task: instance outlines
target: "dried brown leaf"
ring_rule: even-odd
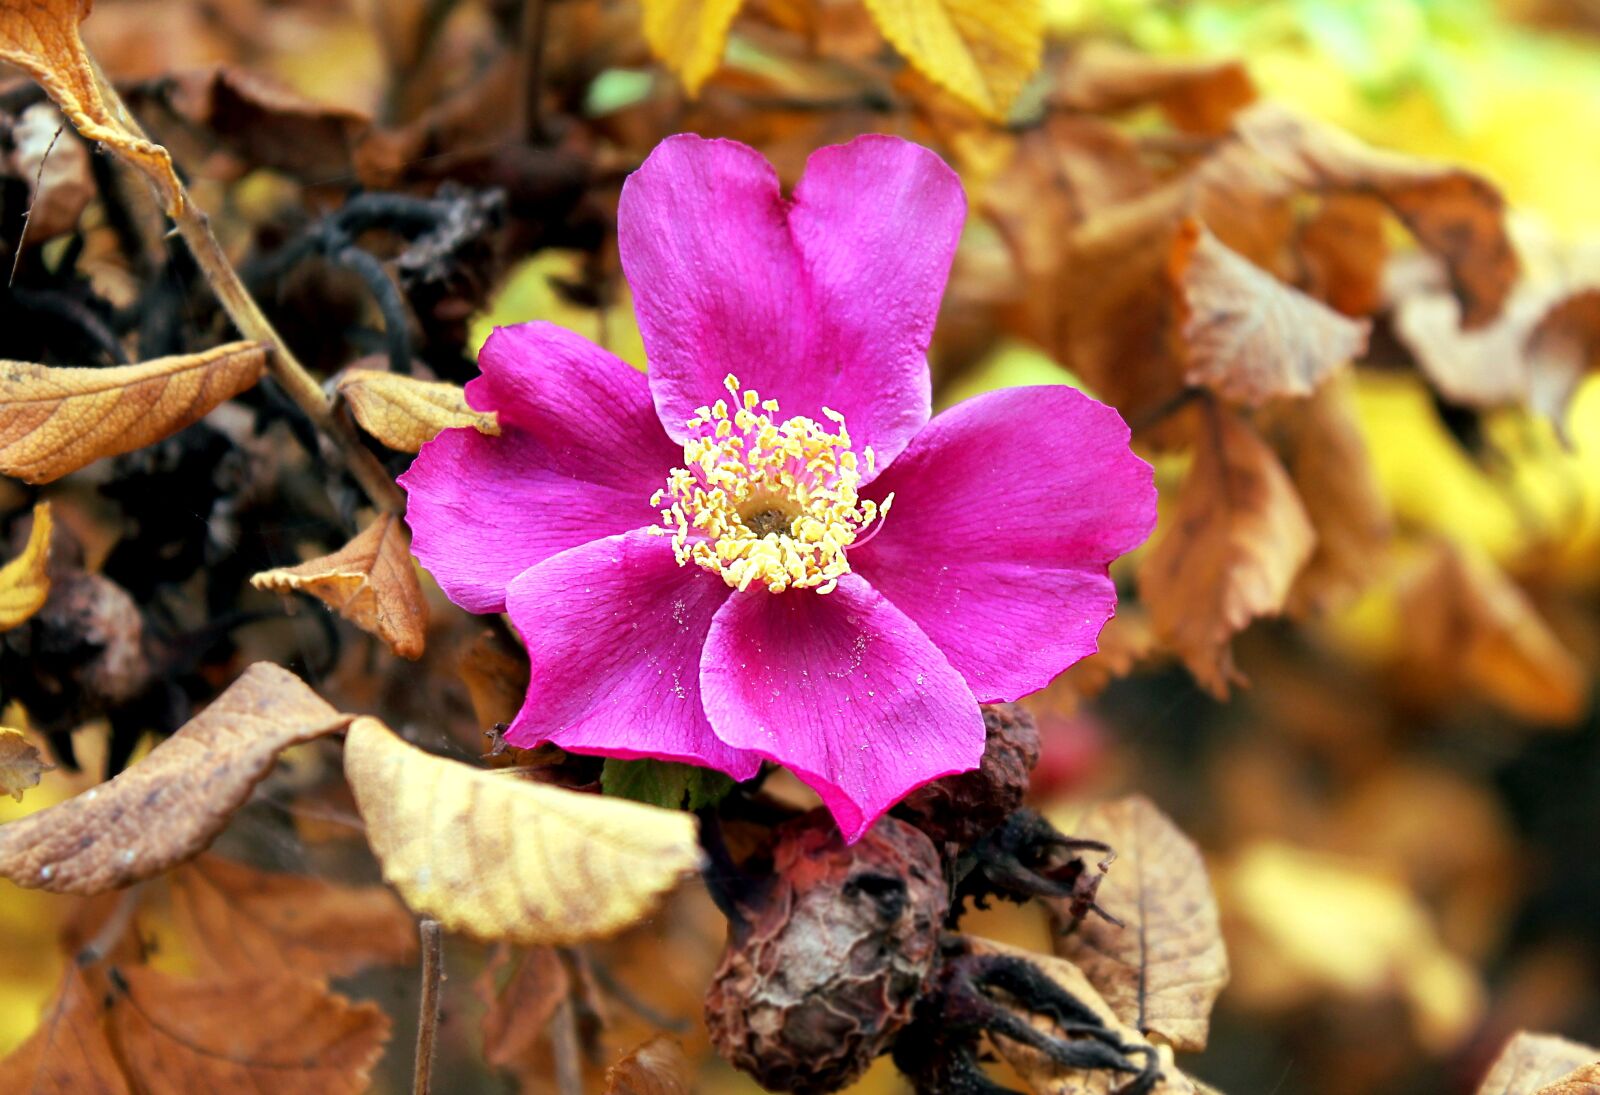
[[[400,451],[415,452],[444,429],[470,427],[485,435],[497,436],[500,430],[495,412],[477,412],[467,404],[462,388],[452,384],[423,381],[380,370],[352,369],[343,374],[338,383],[338,390],[363,428],[387,447]]]
[[[1558,1080],[1539,1089],[1536,1095],[1600,1095],[1600,1062],[1589,1064],[1577,1069]],[[1600,1057],[1600,1051],[1596,1051],[1596,1055]]]
[[[1011,1065],[1037,1095],[1115,1095],[1129,1078],[1125,1075],[1104,1070],[1068,1069],[1035,1049],[993,1034],[989,1038],[1001,1058]],[[972,953],[1008,955],[1031,962],[1056,984],[1098,1016],[1127,1046],[1152,1046],[1150,1040],[1122,1022],[1077,965],[1063,959],[1016,949],[990,940],[967,937],[967,947]],[[1151,1095],[1194,1095],[1196,1088],[1174,1065],[1171,1046],[1153,1045],[1165,1077],[1150,1090]],[[1059,1037],[1064,1033],[1042,1016],[1019,1012],[1019,1017],[1050,1036]]]
[[[671,1037],[658,1036],[641,1045],[607,1071],[605,1079],[605,1095],[689,1095],[692,1089],[689,1063],[680,1043]]]
[[[568,997],[572,983],[566,967],[553,947],[534,947],[519,955],[502,988],[496,985],[500,968],[513,958],[502,948],[477,981],[476,990],[485,1007],[482,1029],[485,1060],[494,1067],[519,1073],[547,1065],[545,1031],[560,1004]]]
[[[316,978],[345,977],[374,964],[405,964],[415,957],[417,935],[415,921],[390,891],[382,887],[350,888],[315,878],[266,872],[212,855],[203,855],[172,876],[173,911],[187,949],[205,973],[248,977],[279,969]]]
[[[1155,103],[1179,130],[1216,136],[1226,132],[1235,113],[1256,100],[1256,89],[1240,61],[1150,56],[1101,40],[1093,40],[1069,54],[1057,68],[1050,98],[1051,105],[1088,114],[1114,113]]]
[[[170,214],[177,212],[183,205],[182,190],[166,150],[142,137],[126,120],[113,113],[102,95],[93,65],[79,35],[79,25],[90,13],[92,0],[9,0],[0,6],[0,59],[25,70],[42,86],[86,141],[103,143],[137,166],[155,183]]]
[[[1567,410],[1584,377],[1600,369],[1600,288],[1588,288],[1565,296],[1545,312],[1525,339],[1522,349],[1528,364],[1529,380],[1528,402],[1532,409],[1548,418],[1565,438]]]
[[[1233,663],[1229,641],[1255,618],[1279,613],[1284,607],[1295,578],[1312,554],[1315,536],[1308,515],[1278,457],[1249,426],[1224,408],[1204,406],[1195,459],[1171,510],[1162,516],[1160,538],[1138,568],[1139,587],[1158,637],[1182,658],[1200,683],[1215,695],[1225,697],[1231,685],[1243,680]]]
[[[1287,607],[1292,614],[1302,616],[1328,611],[1362,589],[1374,577],[1374,560],[1381,558],[1391,539],[1392,519],[1356,416],[1348,385],[1337,381],[1323,386],[1311,399],[1281,408],[1267,425],[1267,435],[1281,456],[1314,528],[1317,540],[1312,555],[1294,582]]]
[[[288,568],[279,568],[252,575],[251,582],[255,588],[285,592],[303,592],[324,602],[357,626],[383,640],[398,655],[414,660],[424,652],[428,611],[410,554],[408,533],[399,515],[382,513],[368,528],[337,552]]]
[[[1522,1031],[1507,1042],[1478,1089],[1477,1095],[1545,1095],[1546,1087],[1564,1081],[1572,1071],[1591,1065],[1600,1058],[1600,1050],[1556,1036]]]
[[[210,1095],[217,1092],[251,1091],[266,1095],[357,1095],[368,1090],[371,1071],[381,1056],[391,1023],[375,1003],[354,1004],[313,979],[269,974],[248,980],[195,981],[175,978],[143,966],[118,970],[108,1021],[118,1053],[137,1090],[150,1095]]]
[[[1370,324],[1350,319],[1265,272],[1222,244],[1200,221],[1190,217],[1178,230],[1168,268],[1184,307],[1183,335],[1186,341],[1187,382],[1211,388],[1226,399],[1257,407],[1274,398],[1310,396],[1335,370],[1365,353]]]
[[[68,124],[53,104],[37,103],[22,112],[12,129],[13,148],[9,157],[11,172],[25,181],[30,189],[26,228],[26,243],[37,245],[75,229],[81,214],[95,195],[88,150],[82,142],[61,131]]]
[[[438,919],[447,929],[481,938],[534,945],[570,942],[610,935],[642,918],[699,860],[695,820],[687,814],[517,779],[430,755],[404,742],[379,721],[363,717],[352,724],[345,745],[346,772],[386,878],[418,914]]]
[[[1442,543],[1400,592],[1400,614],[1404,628],[1404,675],[1413,687],[1431,689],[1435,700],[1448,700],[1464,693],[1480,697],[1522,719],[1539,723],[1568,724],[1579,718],[1587,705],[1588,675],[1583,665],[1547,626],[1522,590],[1489,559],[1467,555],[1453,545]]]
[[[32,1035],[8,1057],[0,1061],[0,1091],[33,1095],[126,1095],[130,1091],[103,1028],[101,1003],[78,964],[68,961],[60,987]]]
[[[52,523],[50,503],[42,502],[35,506],[28,540],[20,554],[0,568],[0,631],[15,627],[29,619],[44,606],[49,597],[51,583],[48,571],[51,552]]]
[[[62,893],[95,894],[157,875],[199,853],[216,837],[285,747],[339,730],[347,721],[292,674],[268,662],[254,664],[203,712],[107,784],[0,827],[0,875],[24,887]]]
[[[0,794],[9,794],[17,801],[22,801],[25,791],[39,784],[43,772],[54,769],[54,765],[45,763],[39,751],[19,730],[0,727]]]
[[[1363,194],[1337,193],[1327,196],[1312,215],[1300,226],[1297,241],[1306,291],[1345,316],[1359,317],[1373,315],[1383,304],[1383,274],[1388,251],[1384,230],[1384,206],[1378,200]]]
[[[135,450],[167,436],[196,421],[218,405],[256,384],[266,363],[267,349],[254,342],[233,342],[201,353],[169,356],[133,365],[102,368],[59,368],[0,360],[0,472],[33,483],[47,483],[101,458]]]
[[[1444,263],[1466,327],[1475,328],[1491,323],[1507,300],[1518,274],[1518,263],[1505,226],[1503,197],[1490,183],[1472,172],[1372,148],[1337,129],[1300,116],[1277,104],[1260,103],[1242,112],[1235,120],[1235,132],[1289,180],[1306,190],[1370,194],[1382,200],[1411,232],[1419,244]]]
[[[1056,937],[1056,952],[1077,965],[1124,1024],[1160,1037],[1182,1052],[1205,1049],[1211,1007],[1228,979],[1228,963],[1215,899],[1200,851],[1155,805],[1141,795],[1095,806],[1072,827],[1072,836],[1104,841],[1118,853],[1098,889],[1097,904],[1123,922],[1120,927],[1092,914],[1073,933]],[[1065,904],[1053,901],[1052,908],[1065,912]]]
[[[174,110],[192,127],[203,127],[220,144],[249,165],[275,169],[310,183],[322,183],[354,171],[354,151],[371,126],[371,119],[358,111],[307,99],[292,90],[254,72],[228,65],[177,73],[164,85],[162,105]]]

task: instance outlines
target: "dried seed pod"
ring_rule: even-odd
[[[909,794],[895,810],[895,814],[914,824],[950,853],[967,848],[1000,824],[1021,804],[1028,787],[1029,774],[1040,757],[1040,741],[1034,717],[1017,704],[990,704],[983,707],[987,738],[979,769],[938,779]]]
[[[817,810],[778,828],[773,853],[774,874],[767,884],[739,905],[726,952],[706,997],[706,1016],[713,1044],[724,1057],[770,1090],[816,1095],[837,1091],[861,1075],[907,1022],[934,960],[948,897],[936,850],[923,832],[892,818],[883,818],[854,846],[846,846],[828,813]]]

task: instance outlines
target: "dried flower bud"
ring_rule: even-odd
[[[926,833],[938,844],[961,851],[999,825],[1020,805],[1028,788],[1029,774],[1039,759],[1040,745],[1037,727],[1032,715],[1016,704],[993,704],[982,707],[988,737],[979,769],[938,779],[909,794],[894,812]]]
[[[706,1013],[713,1044],[724,1057],[772,1091],[819,1093],[835,1092],[859,1077],[905,1025],[934,960],[948,896],[937,853],[924,833],[893,818],[883,818],[854,846],[846,846],[829,814],[819,810],[779,827],[773,854],[774,877],[757,895],[740,905],[726,952],[706,998]]]

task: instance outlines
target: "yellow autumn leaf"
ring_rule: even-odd
[[[93,0],[8,0],[0,5],[0,59],[27,71],[43,88],[86,140],[104,144],[140,168],[156,185],[170,216],[183,208],[183,191],[166,149],[146,139],[129,120],[119,116],[103,97],[95,68],[79,36],[79,24],[89,15]]]
[[[267,350],[258,343],[240,341],[199,353],[164,357],[132,365],[103,368],[66,368],[0,360],[0,472],[35,484],[52,481],[104,457],[136,450],[178,431],[257,382],[266,363]]]
[[[49,560],[52,522],[49,502],[41,502],[35,507],[33,521],[28,540],[22,552],[0,569],[0,631],[20,625],[39,610],[47,600],[50,586],[46,570]]]
[[[253,587],[281,592],[303,592],[323,601],[357,626],[379,637],[398,655],[415,660],[423,653],[428,615],[426,602],[411,562],[407,532],[399,516],[386,513],[337,552],[295,566],[261,572],[250,578]]]
[[[502,940],[527,945],[558,944],[611,935],[643,918],[700,860],[695,820],[688,814],[519,779],[428,754],[400,740],[383,722],[361,717],[350,727],[345,746],[345,771],[385,877],[418,915],[437,919],[446,929],[486,940]]]
[[[1018,93],[1037,68],[1042,55],[1044,22],[1043,0],[863,0],[882,33],[918,72],[991,119],[1003,120]]]
[[[356,419],[366,431],[389,448],[399,451],[415,452],[444,429],[470,427],[494,437],[500,433],[496,413],[475,411],[467,404],[462,388],[448,383],[430,382],[379,370],[358,369],[346,372],[337,384],[338,392],[349,405]]]
[[[697,95],[701,87],[720,65],[731,24],[744,0],[642,0],[643,32],[652,50],[683,83],[690,97]]]

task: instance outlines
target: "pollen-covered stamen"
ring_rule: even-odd
[[[661,510],[663,534],[670,534],[680,566],[694,562],[721,575],[728,584],[742,591],[758,581],[774,593],[791,588],[813,588],[827,594],[850,569],[846,551],[862,532],[889,511],[892,495],[880,503],[859,498],[857,491],[863,473],[842,415],[824,407],[823,414],[833,428],[801,415],[778,422],[778,403],[741,389],[731,374],[724,381],[732,399],[701,408],[687,424],[697,434],[684,445],[684,466],[670,472],[666,486],[651,499]],[[860,454],[868,475],[875,466],[870,446]]]

